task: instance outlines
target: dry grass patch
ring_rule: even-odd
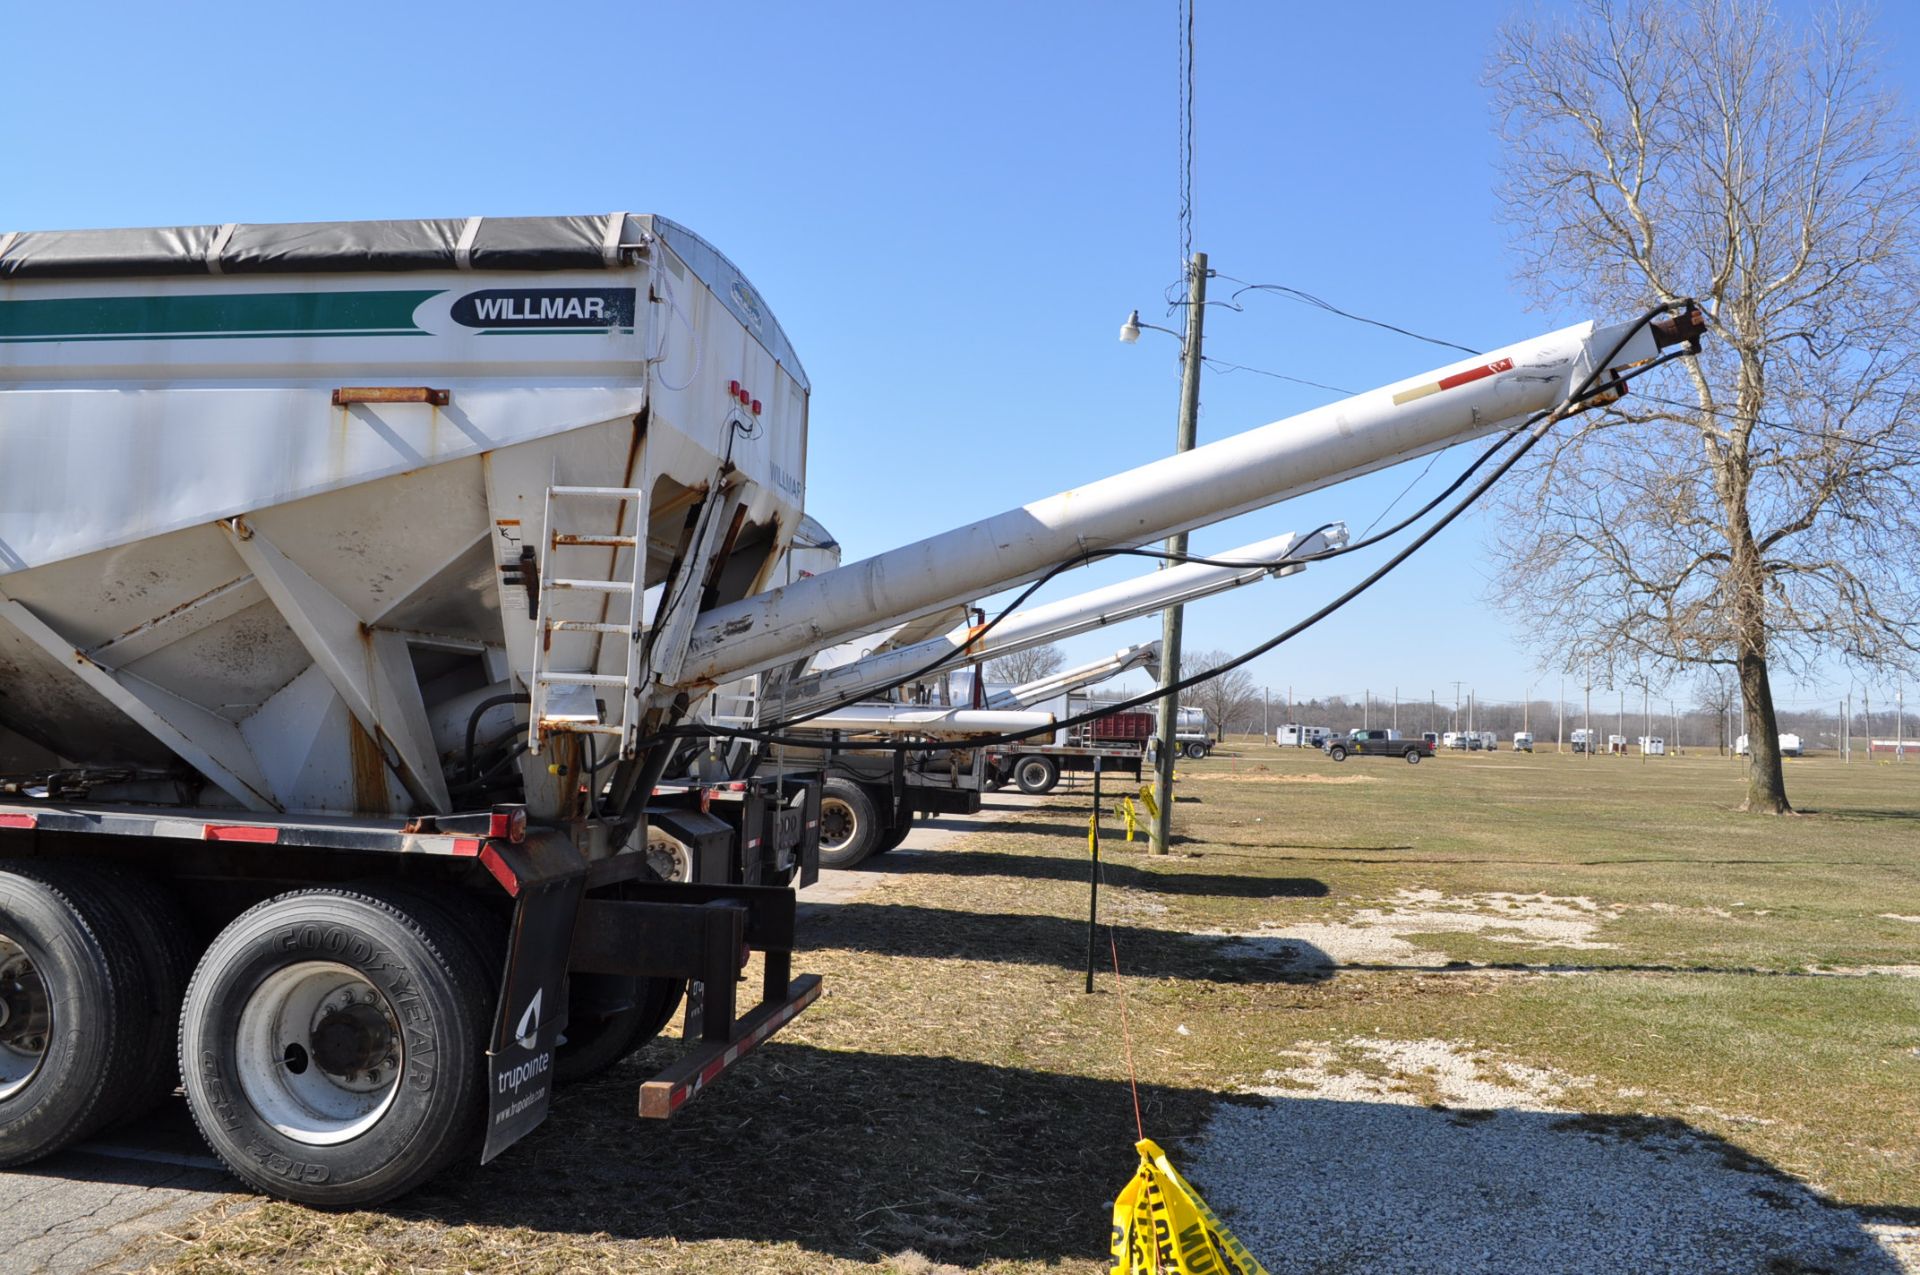
[[[1243,1209],[1272,1269],[1313,1269],[1310,1205],[1343,1198],[1342,1234],[1391,1246],[1459,1230],[1517,1244],[1497,1223],[1559,1224],[1522,1206],[1530,1176],[1502,1169],[1520,1150],[1565,1152],[1567,1165],[1697,1194],[1696,1165],[1736,1174],[1740,1193],[1668,1198],[1670,1217],[1590,1269],[1667,1269],[1707,1227],[1790,1217],[1795,1235],[1905,1244],[1888,1228],[1920,1219],[1920,979],[1807,977],[1804,971],[1911,965],[1920,897],[1920,776],[1814,761],[1789,775],[1796,798],[1822,814],[1794,821],[1738,817],[1739,775],[1727,762],[1690,758],[1643,764],[1537,755],[1336,769],[1321,756],[1248,743],[1233,757],[1181,764],[1180,854],[1157,859],[1119,841],[1108,817],[1102,907],[1122,957],[1146,1129],[1181,1161],[1199,1160],[1207,1190]],[[798,967],[828,976],[823,1001],[664,1128],[633,1119],[634,1086],[664,1046],[604,1080],[564,1093],[547,1125],[492,1166],[462,1170],[381,1212],[334,1217],[278,1204],[206,1219],[159,1259],[170,1271],[779,1271],[1092,1275],[1105,1270],[1107,1208],[1132,1169],[1134,1125],[1106,932],[1098,934],[1099,994],[1085,996],[1088,792],[1078,789],[941,850],[876,860],[874,892],[806,919]],[[1226,1128],[1297,1157],[1275,1178],[1271,1159],[1207,1160]],[[1338,941],[1384,935],[1418,953],[1417,964],[1341,959]],[[1330,960],[1309,969],[1282,949],[1290,937],[1319,933]],[[1428,1270],[1415,1247],[1334,1269]],[[1342,1177],[1344,1164],[1426,1187],[1386,1190]],[[1810,1268],[1819,1253],[1784,1241],[1769,1254]],[[1266,935],[1270,950],[1216,935]]]

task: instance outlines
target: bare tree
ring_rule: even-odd
[[[1241,667],[1208,679],[1182,694],[1182,703],[1203,709],[1211,729],[1223,733],[1229,724],[1245,716],[1259,702],[1260,696],[1251,676]],[[1182,662],[1182,676],[1187,677],[1208,672],[1229,662],[1233,657],[1225,652],[1214,650],[1185,655]]]
[[[1012,685],[1019,685],[1048,676],[1061,670],[1065,661],[1064,652],[1056,645],[1050,644],[1011,653],[988,661],[986,671],[987,681]]]
[[[1739,702],[1738,680],[1730,676],[1726,666],[1710,666],[1697,680],[1695,690],[1695,712],[1712,716],[1715,722],[1714,732],[1718,742],[1718,749],[1723,755],[1733,745],[1729,736],[1729,721],[1734,708]]]
[[[1593,413],[1536,448],[1512,490],[1500,540],[1505,598],[1562,664],[1592,663],[1612,681],[1663,680],[1691,667],[1724,666],[1735,672],[1753,735],[1745,809],[1788,814],[1771,685],[1771,670],[1799,671],[1825,654],[1862,666],[1910,666],[1920,632],[1920,594],[1912,567],[1920,452],[1913,411],[1920,402],[1920,312],[1915,219],[1920,161],[1900,107],[1879,89],[1866,22],[1852,13],[1796,27],[1763,0],[1586,0],[1574,18],[1517,21],[1503,30],[1489,78],[1503,125],[1508,199],[1525,279],[1544,303],[1577,300],[1609,313],[1629,302],[1697,297],[1710,325],[1706,351],[1604,413]]]

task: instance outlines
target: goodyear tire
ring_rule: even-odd
[[[236,1175],[266,1193],[320,1207],[360,1207],[404,1193],[446,1167],[482,1131],[486,1042],[493,992],[471,942],[445,912],[403,892],[362,887],[296,891],[268,900],[240,916],[215,938],[197,967],[181,1014],[180,1059],[190,1108],[207,1143]]]
[[[135,938],[108,889],[82,867],[34,862],[0,864],[0,1166],[25,1163],[63,1148],[117,1118],[127,1107],[126,1093],[148,1078],[143,1051],[150,1038],[155,1009],[148,1001]]]
[[[1342,746],[1335,745],[1328,749],[1328,757],[1335,762],[1343,762],[1347,756],[1347,750]]]
[[[1422,754],[1420,750],[1416,748],[1410,748],[1404,753],[1406,761],[1410,764],[1418,764],[1422,759]]]
[[[1052,759],[1041,755],[1018,758],[1014,770],[1015,782],[1021,791],[1033,795],[1043,795],[1050,792],[1057,785],[1059,774],[1057,763]]]
[[[874,853],[880,843],[881,825],[877,804],[862,786],[850,780],[835,778],[825,782],[822,795],[819,863],[824,867],[843,869],[853,867]]]
[[[1194,760],[1200,760],[1206,758],[1208,751],[1208,746],[1196,740],[1185,745],[1185,753],[1188,758]]]

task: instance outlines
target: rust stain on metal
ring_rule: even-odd
[[[95,646],[93,650],[100,651],[153,629],[217,596],[251,581],[253,577],[247,574],[208,590],[161,613]]]
[[[971,654],[976,653],[976,644],[983,635],[987,627],[987,623],[976,623],[969,628],[967,638],[961,649],[961,654]]]
[[[332,391],[331,402],[336,408],[359,404],[395,404],[418,403],[440,407],[449,406],[451,399],[450,389],[425,387],[376,386],[372,387],[339,387]]]
[[[655,506],[650,512],[649,519],[673,513],[704,500],[709,491],[709,483],[703,482],[683,488],[675,495]]]
[[[353,715],[348,714],[349,751],[355,810],[362,813],[379,814],[389,813],[387,769],[378,744]]]

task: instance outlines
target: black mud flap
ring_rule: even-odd
[[[517,895],[509,959],[489,1049],[488,1121],[481,1163],[489,1162],[544,1121],[550,1105],[554,1057],[567,1022],[567,957],[586,883],[582,874],[524,884]]]

